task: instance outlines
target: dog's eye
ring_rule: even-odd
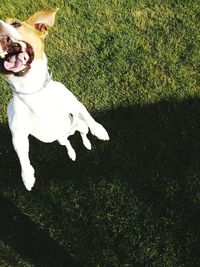
[[[21,23],[17,21],[13,21],[10,25],[16,28],[20,27],[21,25]]]

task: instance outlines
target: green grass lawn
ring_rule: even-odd
[[[56,143],[44,144],[30,136],[30,157],[36,170],[37,182],[32,192],[26,192],[21,180],[19,162],[12,146],[10,133],[7,124],[6,107],[12,95],[4,80],[0,77],[0,267],[68,267],[72,266],[95,267],[195,267],[200,266],[199,248],[200,244],[200,232],[198,216],[200,212],[200,90],[199,82],[200,36],[200,5],[199,0],[75,0],[0,0],[0,18],[15,17],[25,19],[37,10],[59,7],[60,11],[46,41],[46,51],[54,78],[63,82],[82,102],[97,120],[105,126],[111,137],[110,142],[101,142],[90,135],[94,150],[87,152],[83,146],[77,134],[70,139],[77,153],[77,162],[71,162],[65,149]]]

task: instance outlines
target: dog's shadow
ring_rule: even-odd
[[[48,187],[50,183],[61,183],[69,178],[78,181],[84,181],[88,176],[98,180],[102,178],[111,181],[114,179],[118,179],[134,186],[134,190],[137,196],[147,203],[150,203],[161,210],[171,208],[175,213],[182,208],[182,215],[185,222],[190,221],[190,224],[196,224],[197,212],[196,201],[198,197],[198,190],[195,189],[197,185],[200,171],[200,99],[189,99],[180,103],[174,102],[162,102],[153,105],[129,107],[120,107],[116,109],[94,114],[95,119],[103,124],[110,134],[110,141],[105,143],[90,136],[94,147],[92,151],[85,150],[78,135],[71,138],[72,142],[77,154],[77,158],[76,162],[70,161],[64,148],[55,143],[51,144],[43,144],[33,138],[30,138],[31,147],[30,156],[39,178],[36,184],[36,188]],[[1,187],[5,190],[11,187],[19,188],[23,186],[20,177],[20,172],[19,163],[12,147],[10,134],[7,126],[0,127],[0,150],[1,174],[0,181]],[[3,211],[3,220],[8,222],[7,232],[13,230],[9,223],[12,217]],[[8,204],[8,200],[4,199],[6,203],[6,209],[14,213],[12,204]],[[29,232],[37,228],[34,224],[30,224]],[[40,238],[39,236],[38,241],[38,249],[41,250]],[[38,233],[41,239],[45,239],[39,231]],[[23,246],[16,242],[16,248]],[[0,238],[2,238],[2,232],[0,232]],[[23,217],[19,213],[18,217]]]

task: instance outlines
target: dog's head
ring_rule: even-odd
[[[31,67],[31,63],[35,60],[39,60],[43,59],[44,51],[44,41],[46,36],[48,32],[49,27],[53,26],[57,9],[55,10],[45,11],[41,11],[37,12],[32,16],[25,21],[21,21],[16,19],[7,19],[5,23],[0,19],[0,73],[5,76],[8,75],[13,74],[17,76],[24,76]]]

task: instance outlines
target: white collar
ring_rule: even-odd
[[[10,88],[14,93],[24,95],[32,95],[37,93],[41,91],[46,88],[49,83],[52,79],[52,74],[49,74],[49,72],[47,72],[45,81],[42,87],[35,91],[27,93],[19,91],[16,90],[14,84],[7,80],[7,82]]]

